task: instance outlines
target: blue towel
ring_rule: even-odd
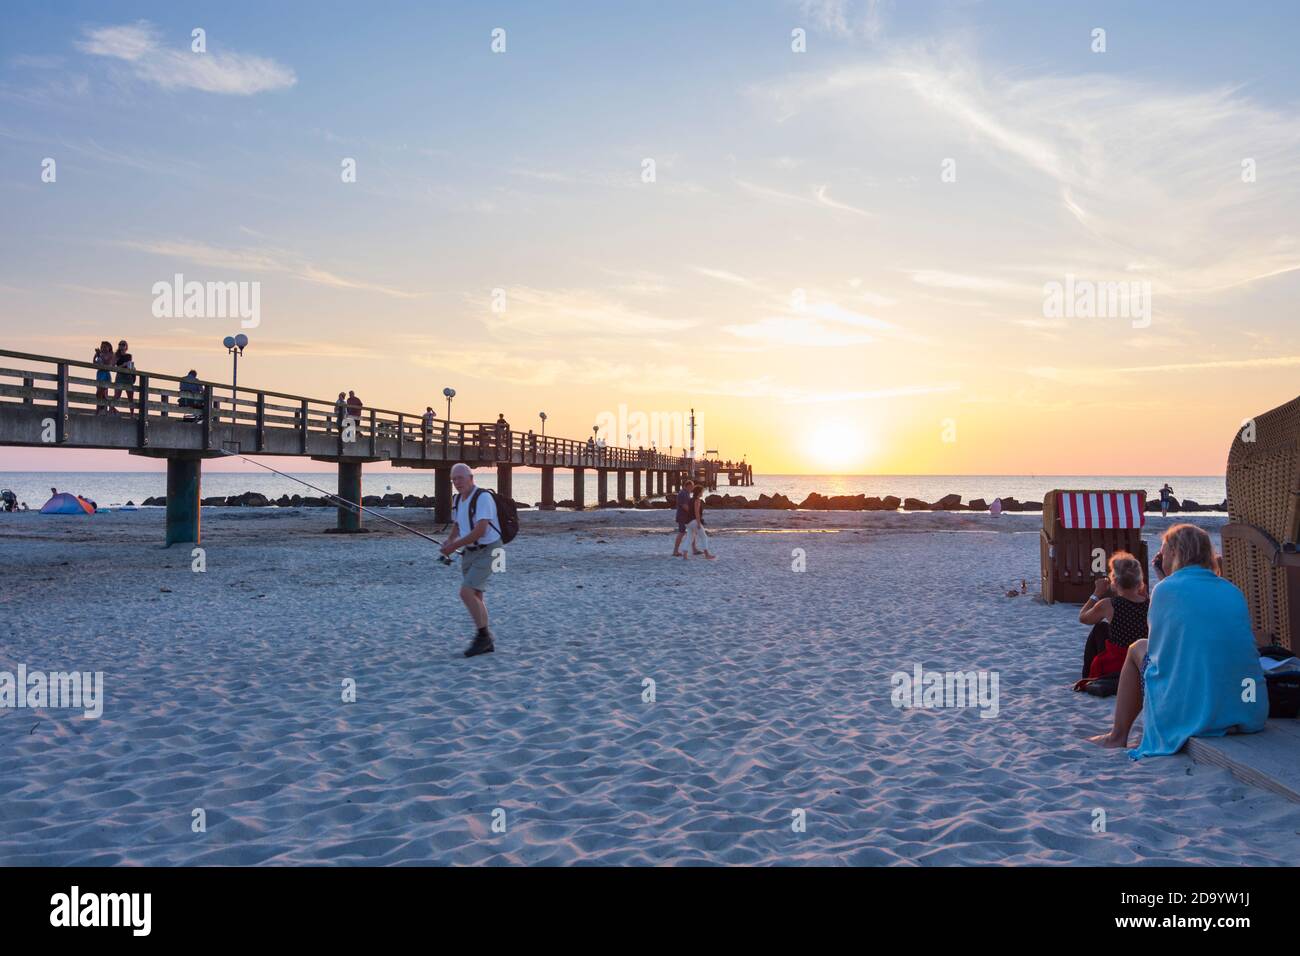
[[[1267,689],[1243,594],[1236,586],[1204,567],[1195,566],[1178,569],[1152,590],[1149,612],[1149,663],[1145,671],[1144,730],[1140,745],[1129,753],[1130,758],[1174,754],[1193,736],[1216,737],[1231,731],[1256,733],[1264,728],[1268,712]],[[1253,681],[1254,700],[1242,700],[1248,695],[1246,681]]]

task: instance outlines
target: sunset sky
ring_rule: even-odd
[[[601,413],[699,413],[707,446],[770,473],[1219,474],[1239,422],[1297,396],[1300,247],[1300,23],[1293,4],[694,0],[656,3],[219,3],[176,14],[172,3],[66,3],[10,7],[0,37],[0,347],[87,360],[99,340],[128,338],[139,368],[230,380],[222,337],[240,330],[237,318],[155,318],[153,284],[173,279],[260,282],[260,320],[240,369],[241,384],[328,398],[347,388],[381,408],[443,411],[442,387],[457,388],[453,418],[534,427],[545,409],[548,433],[585,438]],[[1137,282],[1150,289],[1151,320],[1047,314],[1045,287],[1073,282]],[[0,470],[162,467],[118,453],[3,449]],[[192,29],[206,30],[207,53],[191,52]],[[44,159],[56,160],[57,180],[42,182]],[[505,30],[505,52],[492,52],[495,28]]]

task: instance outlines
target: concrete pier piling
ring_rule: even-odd
[[[201,456],[178,455],[167,457],[167,476],[165,542],[167,546],[177,543],[200,543]]]

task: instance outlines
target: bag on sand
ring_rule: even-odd
[[[1265,676],[1269,703],[1269,718],[1295,719],[1300,715],[1300,673],[1288,668],[1287,670],[1266,672]],[[1274,644],[1259,649],[1260,656],[1279,661],[1287,660],[1295,656],[1291,651],[1280,645]]]

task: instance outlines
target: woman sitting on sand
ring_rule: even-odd
[[[1120,675],[1129,646],[1148,637],[1148,600],[1141,563],[1130,553],[1117,550],[1109,560],[1109,577],[1098,579],[1093,593],[1078,614],[1080,623],[1093,626],[1085,646],[1082,679],[1074,685],[1074,690],[1082,690],[1093,680]]]
[[[1136,640],[1129,648],[1121,674],[1111,732],[1088,739],[1105,747],[1127,747],[1130,730],[1139,713],[1145,711],[1143,737],[1129,757],[1175,754],[1192,736],[1221,736],[1230,732],[1256,732],[1264,728],[1268,711],[1266,686],[1243,594],[1231,582],[1219,577],[1209,533],[1191,524],[1177,524],[1164,534],[1160,558],[1167,577],[1152,589],[1149,613],[1150,639]]]

